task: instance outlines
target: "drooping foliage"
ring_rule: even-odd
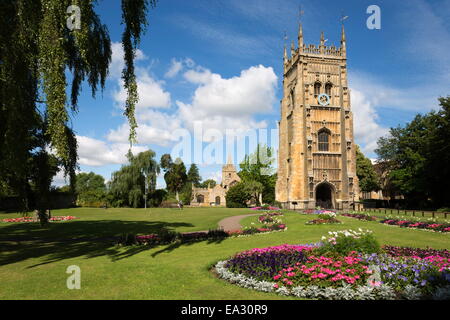
[[[76,112],[78,99],[83,81],[87,81],[94,97],[99,88],[104,88],[111,56],[111,45],[108,30],[95,11],[96,0],[1,0],[0,8],[0,96],[0,180],[25,200],[29,176],[29,159],[35,157],[37,162],[44,166],[37,171],[47,176],[51,171],[47,170],[43,158],[50,157],[48,153],[50,149],[69,178],[73,189],[77,164],[77,145],[75,136],[69,124],[71,113]],[[135,106],[138,100],[136,80],[133,59],[142,34],[147,26],[147,9],[156,5],[156,0],[122,0],[122,20],[124,27],[122,40],[125,56],[125,65],[122,75],[127,93],[125,113],[130,123],[130,143],[135,141],[136,122],[134,116]],[[78,6],[80,14],[80,27],[69,28],[68,20],[72,18],[69,6]],[[44,200],[38,209],[43,212],[47,205]],[[38,187],[47,188],[47,184],[40,183]],[[69,86],[70,98],[66,95]],[[46,189],[38,191],[45,194]]]
[[[113,173],[110,183],[109,193],[110,201],[113,206],[125,206],[137,208],[143,206],[144,202],[144,197],[146,190],[149,195],[154,192],[156,188],[156,178],[160,171],[160,166],[154,158],[155,154],[151,149],[145,152],[142,152],[135,156],[130,152],[128,155],[129,164],[124,166],[118,171]]]

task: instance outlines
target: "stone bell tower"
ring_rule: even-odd
[[[349,208],[352,203],[359,200],[359,187],[356,172],[356,160],[353,131],[353,117],[350,104],[350,91],[348,87],[347,74],[346,42],[344,26],[342,24],[341,47],[325,46],[326,40],[322,31],[319,45],[304,45],[302,25],[300,23],[298,37],[298,48],[292,43],[289,57],[285,46],[284,53],[283,98],[281,102],[281,118],[279,125],[278,175],[276,186],[276,200],[282,203],[285,208],[314,208],[318,206],[325,208]]]

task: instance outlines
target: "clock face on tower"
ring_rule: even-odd
[[[323,106],[326,106],[330,104],[330,96],[326,95],[328,94],[323,93],[318,96],[318,103]]]

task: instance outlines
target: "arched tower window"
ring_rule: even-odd
[[[316,96],[320,95],[321,85],[321,83],[320,82],[316,82],[314,85],[314,95]]]
[[[329,147],[330,141],[331,132],[327,129],[323,128],[318,133],[318,150],[321,151],[329,151]]]
[[[328,82],[325,86],[325,93],[329,96],[331,97],[331,94],[332,84]]]

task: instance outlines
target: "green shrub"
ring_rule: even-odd
[[[342,255],[346,255],[353,251],[361,253],[379,253],[381,250],[379,243],[373,235],[370,230],[363,231],[360,229],[359,231],[347,230],[334,232],[330,232],[328,237],[322,237],[323,246],[316,249],[318,254],[333,253],[337,253]]]
[[[247,206],[247,202],[251,199],[251,195],[248,192],[247,187],[246,189],[244,183],[241,182],[231,187],[228,191],[226,195],[226,206],[229,208],[246,208]]]

